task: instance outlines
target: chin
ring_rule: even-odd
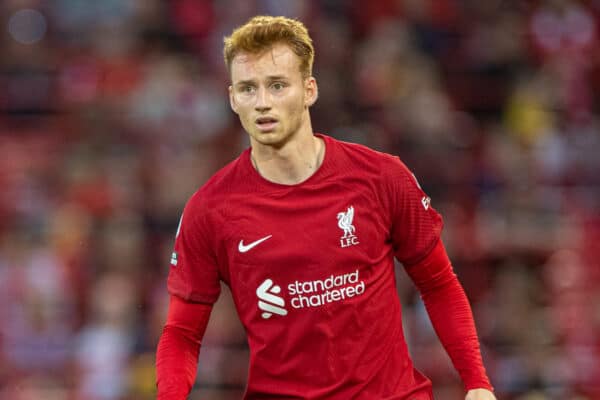
[[[266,145],[275,145],[283,141],[283,137],[275,132],[257,132],[252,135],[252,136],[255,141],[261,144]]]

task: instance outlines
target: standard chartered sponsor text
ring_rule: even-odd
[[[324,280],[302,281],[295,281],[287,286],[289,295],[292,296],[290,303],[293,308],[318,307],[325,304],[339,301],[361,295],[365,292],[365,282],[359,279],[359,270],[355,270],[354,272],[337,275],[331,275]]]

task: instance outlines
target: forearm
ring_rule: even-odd
[[[483,388],[491,389],[490,383],[485,372],[481,356],[479,343],[469,302],[461,285],[454,275],[454,280],[449,281],[445,285],[423,297],[425,305],[433,326],[443,346],[450,357],[464,384],[466,389]]]
[[[167,322],[164,328],[157,348],[156,365],[158,396],[157,400],[185,400],[190,392],[195,381],[201,341],[205,331],[212,306],[194,303],[187,303],[180,299],[173,296],[170,302]]]
[[[189,339],[186,334],[176,327],[170,326],[165,326],[158,345],[156,360],[156,372],[157,376],[158,400],[182,400],[186,399],[191,390],[196,377],[196,373],[200,346],[200,341],[196,342]]]
[[[442,344],[447,352],[460,376],[467,390],[478,388],[492,389],[484,368],[481,356],[479,343],[472,313],[467,297],[454,272],[441,242],[427,259],[417,265],[408,267],[407,271],[415,283],[420,292],[433,326]]]

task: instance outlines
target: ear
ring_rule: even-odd
[[[316,101],[318,97],[318,86],[315,78],[311,76],[305,79],[305,106],[308,107],[312,106]]]
[[[233,92],[233,87],[230,85],[228,88],[229,98],[230,106],[234,113],[238,114],[237,108],[237,104],[236,104]]]

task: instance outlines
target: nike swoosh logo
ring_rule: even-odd
[[[244,245],[243,240],[240,240],[238,247],[238,249],[240,253],[244,253],[250,250],[256,246],[272,237],[272,235],[268,235],[268,236],[262,238],[246,245]]]

